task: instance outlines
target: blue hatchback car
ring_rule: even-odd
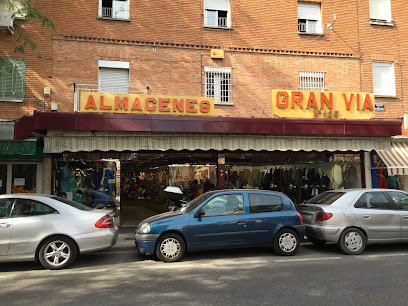
[[[147,255],[156,254],[159,259],[166,262],[170,262],[180,260],[186,251],[191,251],[220,248],[248,247],[257,246],[273,246],[275,251],[280,255],[293,255],[298,251],[300,241],[304,238],[304,227],[302,219],[289,198],[285,195],[277,192],[257,190],[222,190],[207,192],[198,197],[179,210],[156,215],[142,221],[136,230],[135,237],[137,247],[140,252]]]

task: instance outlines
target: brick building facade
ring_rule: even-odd
[[[2,119],[15,120],[27,115],[17,123],[16,139],[24,139],[34,132],[44,137],[45,173],[53,173],[44,181],[45,193],[57,192],[60,188],[57,168],[62,168],[68,157],[75,160],[91,157],[78,152],[98,153],[98,159],[128,161],[130,152],[139,154],[139,158],[153,161],[150,169],[165,167],[166,183],[172,182],[170,177],[178,165],[188,162],[202,167],[192,170],[195,176],[205,164],[207,174],[202,177],[203,181],[216,171],[216,185],[225,187],[232,179],[226,174],[244,170],[243,165],[251,165],[253,174],[280,168],[307,171],[315,163],[329,173],[335,163],[341,164],[343,171],[350,162],[356,177],[353,184],[332,184],[330,188],[371,186],[377,184],[371,151],[390,150],[390,137],[401,134],[402,115],[408,112],[407,95],[406,57],[408,53],[407,28],[404,23],[408,10],[402,0],[337,1],[274,1],[210,0],[192,1],[102,0],[89,2],[75,1],[69,4],[58,1],[34,0],[33,4],[51,16],[59,27],[53,31],[43,29],[38,22],[22,23],[38,42],[39,48],[22,54],[13,53],[16,38],[4,27],[0,34],[1,50],[6,58],[24,59],[26,64],[24,100],[16,102],[4,101]],[[80,113],[79,93],[84,91],[121,93],[120,87],[152,95],[202,97],[214,97],[213,118],[173,118],[149,116]],[[372,120],[350,120],[362,118],[341,118],[347,120],[288,120],[274,114],[272,90],[317,91],[351,93],[374,93],[376,107]],[[129,168],[136,169],[147,179],[158,179],[161,175],[141,169],[135,161]],[[266,187],[285,192],[289,186],[270,184]],[[134,171],[121,176],[122,184]],[[50,95],[43,95],[44,87],[50,87]],[[245,186],[256,187],[252,178]],[[88,170],[96,168],[90,162],[86,165]],[[161,194],[163,185],[152,194]],[[300,191],[295,196],[297,202],[301,199]],[[377,9],[385,2],[386,9]],[[302,189],[311,184],[302,182]]]
[[[12,53],[16,38],[5,29],[1,32],[2,50],[7,57],[27,59],[25,100],[21,103],[7,103],[3,117],[16,119],[35,110],[49,110],[52,102],[57,103],[59,111],[72,112],[74,107],[73,83],[98,85],[98,60],[123,61],[130,63],[129,78],[131,86],[149,87],[152,94],[166,94],[204,96],[204,66],[232,67],[232,105],[215,105],[215,114],[221,116],[270,117],[274,115],[271,106],[271,89],[283,88],[295,90],[299,88],[299,71],[312,71],[325,72],[325,89],[330,91],[373,92],[372,61],[384,61],[393,63],[394,68],[396,97],[376,97],[376,103],[384,104],[385,112],[375,112],[375,117],[381,119],[401,119],[403,113],[408,111],[404,102],[408,94],[404,87],[408,81],[404,71],[408,46],[405,38],[408,28],[403,22],[408,12],[402,1],[392,1],[392,23],[374,23],[370,20],[369,1],[317,1],[321,10],[321,33],[298,33],[298,1],[287,3],[264,1],[250,2],[232,0],[229,4],[230,27],[205,27],[205,1],[183,1],[182,6],[179,2],[125,1],[129,6],[129,14],[125,19],[100,17],[98,0],[86,4],[79,2],[67,6],[57,1],[45,1],[37,0],[32,3],[54,18],[59,27],[54,32],[44,29],[36,22],[24,24],[40,47],[31,51],[27,46],[25,54]],[[222,49],[225,53],[224,59],[210,59],[210,49]],[[43,97],[43,87],[51,87],[51,96]],[[335,22],[331,30],[326,26]]]

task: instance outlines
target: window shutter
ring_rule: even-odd
[[[321,21],[320,20],[320,3],[300,3],[302,2],[298,3],[298,19],[315,20]]]
[[[218,10],[225,11],[229,11],[229,0],[205,0],[205,9]]]
[[[392,63],[382,62],[373,62],[373,84],[374,94],[376,95],[395,96],[396,94],[395,83],[394,68]]]
[[[388,0],[370,0],[369,6],[370,12],[370,18],[373,19],[384,20],[391,21],[391,10],[390,1]]]
[[[25,74],[26,64],[25,60],[3,59],[4,63],[0,65],[0,99],[5,100],[14,100],[23,101],[25,92]]]
[[[129,69],[111,68],[103,68],[99,67],[99,91],[102,92],[129,93]]]

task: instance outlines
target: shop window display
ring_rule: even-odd
[[[375,171],[372,172],[373,186],[375,188],[380,188],[393,189],[404,190],[404,191],[408,190],[408,184],[407,175],[399,175],[395,174],[393,175],[388,172],[385,164],[381,158],[377,155],[373,155],[373,160],[372,160],[374,167],[370,168]]]
[[[11,193],[36,193],[37,179],[36,181],[37,169],[37,164],[12,164],[12,186]]]
[[[84,204],[90,207],[102,208],[105,207],[115,207],[116,196],[119,190],[116,177],[117,169],[119,162],[118,160],[110,160],[98,159],[93,161],[85,160],[59,160],[56,165],[55,190],[56,195]]]
[[[361,169],[360,158],[358,154],[335,154],[318,156],[317,161],[315,156],[311,156],[306,153],[297,155],[282,154],[278,157],[271,154],[265,158],[260,153],[256,161],[250,165],[227,164],[226,178],[227,184],[230,188],[236,188],[272,190],[284,193],[290,197],[294,203],[300,203],[313,197],[327,190],[345,188],[356,188],[361,187]],[[259,165],[263,160],[273,159],[275,156],[278,161],[274,164],[271,163]],[[250,161],[250,156],[247,156],[246,162]],[[297,160],[293,160],[296,156]]]

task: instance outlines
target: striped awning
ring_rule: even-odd
[[[177,150],[187,150],[191,151],[198,150],[234,151],[238,150],[249,151],[321,151],[352,151],[391,150],[391,137],[381,136],[368,137],[364,136],[359,137],[341,136],[286,136],[258,134],[185,133],[164,133],[142,132],[98,131],[62,131],[50,130],[44,140],[44,153],[49,153],[106,151],[113,151],[117,152],[147,150],[158,151]]]
[[[383,151],[376,151],[381,158],[387,167],[388,175],[408,175],[408,142],[393,142],[391,145],[391,150]]]

